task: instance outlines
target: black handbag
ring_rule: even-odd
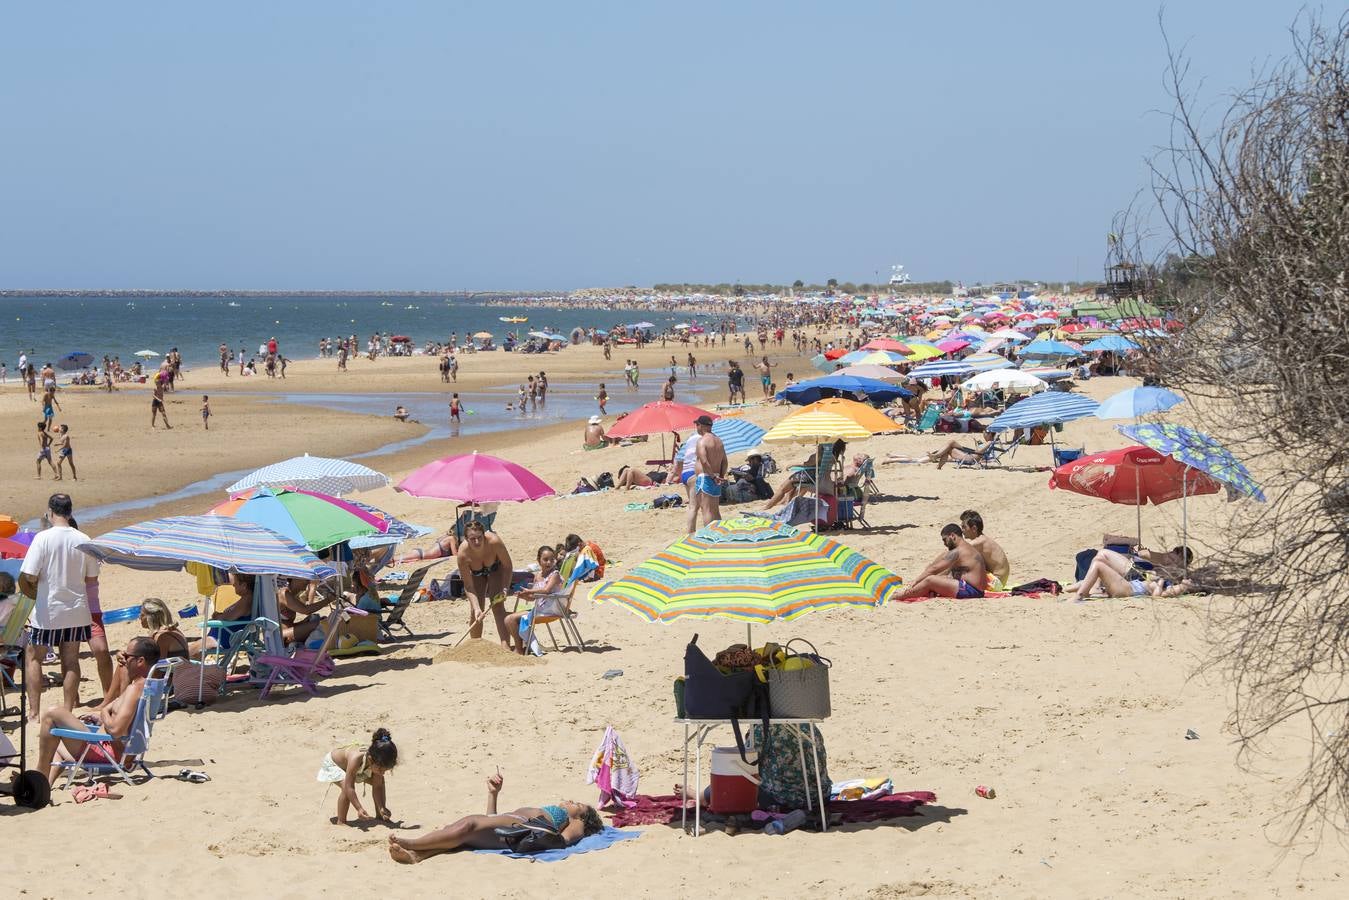
[[[741,717],[760,717],[766,730],[770,714],[767,686],[759,680],[755,672],[747,670],[724,673],[713,664],[696,644],[696,634],[686,647],[685,663],[684,708],[688,719],[713,719],[730,720],[740,756],[748,765],[757,765],[758,761],[748,759],[739,721]]]
[[[516,825],[495,828],[494,830],[511,851],[524,854],[535,853],[547,850],[561,849],[566,846],[565,838],[554,826],[550,818],[546,816],[538,816]]]

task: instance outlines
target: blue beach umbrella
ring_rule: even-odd
[[[711,431],[721,440],[728,455],[750,450],[759,445],[766,431],[753,423],[733,416],[723,416],[714,420]],[[698,436],[695,432],[687,438],[681,445],[679,453],[680,457],[687,459]]]
[[[899,398],[908,398],[913,395],[910,391],[878,379],[861,378],[849,375],[833,374],[808,380],[778,392],[777,398],[787,400],[796,405],[806,405],[828,396],[864,394],[869,400],[884,402]]]
[[[1021,357],[1077,357],[1083,352],[1076,349],[1063,342],[1050,339],[1040,339],[1029,344],[1020,351]]]
[[[994,353],[978,353],[966,357],[961,361],[973,371],[982,372],[1014,367],[1015,363],[1004,357]]]
[[[974,367],[962,360],[943,360],[924,364],[912,369],[909,374],[914,378],[933,378],[945,376],[960,376],[974,371]]]
[[[835,361],[827,359],[823,354],[816,354],[811,360],[811,365],[820,371],[825,372],[832,372],[838,367]]]
[[[89,365],[93,361],[94,357],[90,354],[84,351],[73,351],[57,359],[57,366],[63,370],[67,371],[71,371],[83,368]]]
[[[1252,497],[1262,502],[1267,499],[1245,466],[1211,436],[1174,423],[1142,423],[1144,424],[1115,426],[1120,432],[1144,445],[1205,473],[1228,486],[1234,492]]]
[[[1136,418],[1151,413],[1165,411],[1184,401],[1181,396],[1165,389],[1145,386],[1127,389],[1111,396],[1102,402],[1095,415],[1102,419],[1117,419]]]
[[[1093,415],[1099,407],[1098,402],[1081,394],[1058,391],[1046,391],[1015,403],[995,419],[988,427],[988,431],[999,431],[1047,425],[1061,424]]]
[[[1083,351],[1091,353],[1107,351],[1116,352],[1127,352],[1139,349],[1139,345],[1121,335],[1111,334],[1102,337],[1083,346]]]

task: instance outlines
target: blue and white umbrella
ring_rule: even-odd
[[[1181,396],[1165,389],[1145,386],[1127,389],[1111,396],[1102,402],[1095,415],[1102,419],[1121,419],[1136,418],[1148,414],[1167,410],[1184,401]]]
[[[83,368],[89,365],[93,360],[93,356],[87,352],[83,351],[73,351],[57,359],[57,366],[63,370],[70,371]]]
[[[988,427],[989,432],[1065,423],[1093,415],[1099,407],[1098,402],[1081,394],[1057,391],[1046,391],[1015,403],[995,419]]]
[[[403,521],[378,508],[354,499],[347,499],[346,502],[366,512],[377,514],[388,522],[388,530],[384,533],[352,538],[347,542],[350,547],[357,549],[399,543],[405,540],[423,536],[430,533],[433,529]]]
[[[961,361],[970,367],[973,372],[983,372],[1015,367],[1015,363],[1008,359],[995,353],[977,353],[966,357]]]
[[[960,376],[975,370],[974,368],[963,360],[943,360],[924,364],[917,367],[910,371],[910,376],[914,378],[933,378],[945,376]]]
[[[228,487],[227,492],[232,495],[260,486],[279,488],[289,487],[337,496],[389,485],[389,477],[361,464],[341,459],[312,457],[307,454],[258,469]]]
[[[760,445],[766,430],[752,423],[740,418],[729,416],[723,416],[713,421],[712,433],[722,440],[723,445],[728,455],[750,450]],[[694,445],[699,436],[696,432],[682,442],[678,456],[686,460],[691,459]]]
[[[864,394],[869,400],[884,402],[899,398],[908,398],[913,395],[910,391],[878,379],[861,378],[837,373],[807,380],[778,392],[777,397],[798,405],[806,405],[827,396]]]
[[[1142,424],[1117,426],[1117,430],[1142,444],[1203,472],[1227,485],[1232,491],[1252,497],[1262,502],[1267,499],[1245,466],[1211,436],[1174,423],[1144,423]]]
[[[1139,349],[1138,344],[1120,335],[1111,334],[1093,341],[1083,346],[1083,352],[1091,353],[1108,351],[1113,352],[1127,352]]]

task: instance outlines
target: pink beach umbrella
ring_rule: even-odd
[[[555,491],[528,469],[510,461],[476,451],[471,454],[449,456],[420,467],[397,484],[394,489],[414,496],[453,500],[476,504],[492,502],[525,502],[555,495]]]

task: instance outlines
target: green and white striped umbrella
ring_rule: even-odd
[[[619,603],[649,621],[667,622],[681,616],[730,618],[751,623],[793,619],[812,611],[843,607],[876,607],[903,583],[901,578],[849,547],[819,534],[798,534],[794,528],[761,518],[742,517],[717,521],[676,542],[623,577],[600,585],[593,594],[595,601]]]

